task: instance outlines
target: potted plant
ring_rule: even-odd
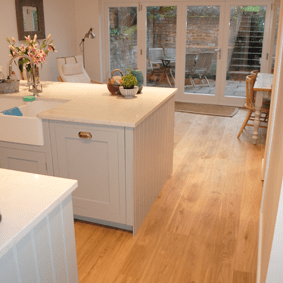
[[[137,85],[137,80],[136,78],[131,72],[128,67],[127,71],[128,73],[124,76],[122,77],[123,85],[119,87],[119,89],[122,95],[126,98],[130,98],[136,95],[138,91],[139,87]]]

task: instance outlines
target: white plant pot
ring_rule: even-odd
[[[137,87],[139,86],[135,86],[133,89],[124,89],[124,87],[122,86],[120,86],[119,89],[122,95],[126,98],[130,98],[134,97],[137,93],[139,88]]]

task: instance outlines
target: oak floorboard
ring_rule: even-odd
[[[113,228],[106,228],[106,227],[79,221],[75,221],[76,244],[77,248],[77,255],[78,269],[84,271],[79,273],[79,282],[87,283],[90,282],[113,282],[120,267],[121,261],[123,261],[125,256],[132,247],[135,240],[132,236],[133,233]],[[104,258],[112,258],[113,260],[109,261]]]
[[[188,113],[176,112],[175,118],[174,131],[174,148],[178,145],[179,141],[180,141],[187,130],[196,118],[196,116],[192,114]]]
[[[253,283],[254,281],[254,275],[253,277],[252,273],[237,271],[235,271],[233,277],[233,283]]]
[[[75,222],[79,283],[97,282],[134,283],[153,283],[157,282],[176,283],[255,283],[258,223],[262,187],[261,174],[261,160],[264,155],[264,143],[266,135],[266,129],[259,128],[259,144],[252,145],[252,127],[247,127],[238,140],[237,134],[246,115],[246,110],[240,109],[237,115],[231,118],[200,115],[175,112],[174,161],[173,172],[163,188],[134,238],[129,232],[87,223]]]

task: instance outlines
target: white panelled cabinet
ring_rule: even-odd
[[[88,124],[49,121],[54,171],[55,176],[74,179],[78,180],[78,188],[73,194],[73,200],[74,214],[80,216],[123,224],[126,224],[125,175],[124,128],[120,127],[96,126]]]

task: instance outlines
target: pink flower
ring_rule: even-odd
[[[15,47],[15,41],[14,37],[10,37],[12,38],[11,42],[9,38],[7,38],[8,43],[9,41],[10,55],[8,55],[13,57],[18,54],[26,54],[30,56],[35,64],[37,65],[41,64],[46,61],[46,55],[47,57],[49,51],[55,51],[53,45],[52,46],[53,40],[50,41],[50,44],[45,43],[50,40],[51,35],[50,33],[41,45],[36,43],[37,37],[35,33],[33,40],[31,39],[30,35],[26,36],[25,37],[26,42],[26,46],[22,44],[20,47]]]
[[[28,37],[25,36],[26,41],[29,43],[30,43],[31,39],[29,34]]]

